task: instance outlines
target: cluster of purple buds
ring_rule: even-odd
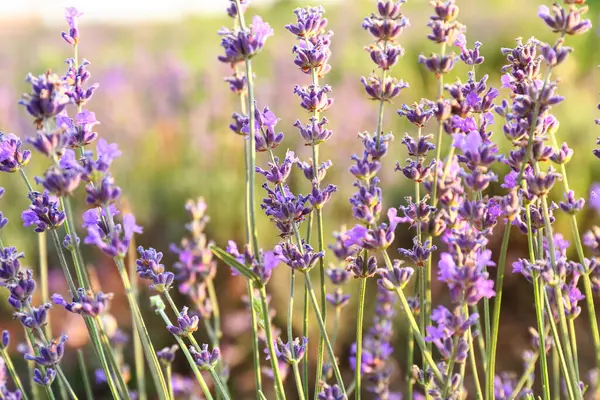
[[[255,142],[255,151],[260,152],[264,152],[278,147],[285,135],[282,132],[276,133],[275,128],[279,120],[271,110],[265,106],[261,112],[256,103],[254,104],[255,124],[254,128]],[[249,118],[234,112],[232,116],[234,122],[230,125],[230,129],[235,133],[241,135],[250,135]]]
[[[443,306],[438,306],[432,313],[431,319],[435,324],[431,325],[426,328],[427,334],[425,337],[425,341],[433,343],[440,352],[443,359],[447,361],[454,355],[456,363],[464,363],[467,357],[469,348],[465,335],[469,328],[474,326],[479,317],[477,313],[472,314],[465,318],[459,307],[453,313]],[[456,337],[458,337],[456,349],[453,342]]]
[[[583,19],[582,17],[588,10],[588,6],[583,6],[579,8],[574,4],[571,4],[568,10],[563,8],[555,2],[552,7],[552,11],[546,6],[540,6],[538,10],[538,16],[556,33],[561,33],[564,35],[580,35],[586,32],[592,28],[592,22],[588,19]]]
[[[300,272],[305,273],[312,269],[320,259],[324,257],[324,252],[315,252],[309,244],[303,242],[302,249],[299,249],[297,245],[296,245],[287,241],[281,243],[275,247],[274,252],[277,257],[291,268]]]
[[[26,80],[31,86],[31,93],[27,94],[23,94],[19,104],[25,106],[30,115],[34,117],[34,122],[37,127],[41,129],[46,120],[54,117],[65,109],[71,100],[67,93],[68,87],[60,76],[47,71],[47,72],[36,77],[31,74],[28,75]]]
[[[21,168],[27,165],[31,157],[31,152],[28,150],[21,150],[22,141],[18,137],[13,134],[5,134],[0,131],[0,172],[4,172],[13,173],[17,171]]]
[[[479,131],[475,130],[466,134],[458,133],[454,135],[453,146],[461,150],[462,154],[457,155],[458,161],[466,165],[466,170],[461,170],[461,175],[465,184],[472,190],[476,192],[485,190],[491,182],[496,181],[497,177],[489,168],[498,158],[497,154],[498,148],[496,144],[487,138],[482,138]]]
[[[166,347],[156,352],[156,355],[159,360],[163,366],[168,366],[172,364],[174,362],[176,354],[179,349],[179,345],[173,345],[169,347]]]
[[[350,295],[343,292],[342,286],[348,282],[350,277],[350,273],[343,265],[341,266],[330,265],[326,272],[330,282],[335,288],[334,292],[326,294],[326,299],[331,305],[337,309],[340,309],[349,303]]]
[[[182,336],[187,336],[192,334],[198,330],[199,318],[196,314],[192,316],[188,315],[188,307],[183,307],[177,318],[177,326],[171,325],[167,326],[167,328],[173,335]]]
[[[65,17],[69,26],[69,32],[62,32],[62,36],[65,41],[69,44],[74,45],[78,44],[79,39],[78,18],[84,14],[73,7],[68,7],[65,11]]]
[[[75,120],[68,117],[64,111],[56,117],[56,126],[63,131],[64,140],[68,146],[74,149],[88,145],[96,141],[98,137],[98,133],[93,130],[95,125],[100,124],[100,123],[96,118],[95,113],[87,110],[83,110],[76,115]]]
[[[46,345],[42,345],[38,346],[40,354],[35,356],[30,354],[24,355],[26,360],[33,361],[39,365],[45,367],[53,367],[57,365],[63,357],[64,353],[65,343],[68,338],[66,334],[62,334],[59,339],[55,339]]]
[[[281,339],[277,338],[276,342],[274,343],[275,347],[275,352],[276,356],[280,362],[284,362],[291,365],[291,364],[298,363],[301,361],[306,351],[308,343],[308,339],[305,337],[300,338],[296,338],[290,343],[283,343]]]
[[[45,303],[38,307],[32,307],[25,312],[16,312],[13,314],[14,318],[19,320],[24,327],[32,329],[36,329],[42,327],[46,325],[48,321],[48,313],[52,306],[52,303]]]
[[[243,253],[240,253],[235,242],[229,241],[226,249],[228,253],[235,257],[237,261],[246,266],[255,273],[262,284],[266,284],[271,278],[273,269],[278,266],[281,261],[279,257],[275,251],[271,251],[263,252],[261,249],[257,257],[255,257],[249,245],[245,245]],[[234,275],[237,275],[237,271],[232,270]]]
[[[267,192],[268,197],[264,198],[260,206],[271,220],[281,232],[280,237],[285,238],[290,237],[293,233],[293,225],[301,223],[311,211],[311,207],[308,206],[307,203],[311,196],[295,195],[291,192],[288,186],[283,186],[279,185],[272,190],[266,182],[263,187]]]
[[[89,80],[91,75],[86,67],[91,63],[87,60],[83,59],[79,66],[76,65],[76,61],[70,57],[66,61],[68,68],[65,78],[65,82],[70,88],[66,94],[70,98],[72,103],[76,104],[79,107],[83,107],[91,98],[99,85],[98,83],[94,83],[85,89],[83,85]]]
[[[152,284],[148,286],[152,290],[158,293],[162,293],[170,290],[175,277],[172,272],[165,271],[164,265],[160,263],[163,256],[162,252],[158,252],[152,248],[144,249],[141,245],[138,248],[139,257],[136,261],[136,272],[140,278],[145,279],[152,280]]]
[[[87,231],[87,235],[84,240],[85,244],[96,246],[104,253],[109,256],[123,258],[127,255],[128,248],[132,238],[135,233],[142,233],[142,228],[136,224],[135,217],[130,214],[124,214],[122,224],[115,224],[113,228],[107,227],[102,220],[98,209],[92,209],[84,213],[84,222],[83,226]],[[102,214],[104,218],[113,218],[113,212],[111,208],[111,216],[107,216],[103,209]]]
[[[451,295],[454,301],[458,303],[464,302],[470,305],[476,305],[483,298],[490,298],[495,296],[494,283],[489,277],[486,268],[495,265],[491,258],[491,250],[480,250],[478,251],[469,253],[468,257],[458,257],[457,255],[448,253],[442,253],[440,257],[439,268],[439,280],[446,283],[450,290]],[[460,262],[456,263],[456,258],[460,259]]]
[[[82,288],[79,288],[72,302],[68,302],[59,294],[52,295],[52,299],[53,303],[62,306],[69,312],[91,317],[97,317],[107,310],[110,301],[115,296],[111,293],[107,293],[99,292],[95,294]]]
[[[387,215],[389,220],[389,224],[383,223],[370,229],[362,225],[357,225],[346,233],[346,239],[344,243],[345,247],[357,246],[361,248],[369,250],[382,251],[388,248],[394,240],[395,235],[394,233],[397,226],[402,220],[402,218],[397,217],[397,210],[394,208],[389,208]]]
[[[209,370],[214,369],[218,362],[220,357],[220,350],[218,347],[214,347],[212,351],[209,351],[207,344],[203,344],[201,350],[197,351],[193,346],[190,346],[190,352],[194,358],[196,364],[200,370]]]
[[[403,262],[400,260],[394,260],[392,270],[383,270],[378,273],[380,277],[377,282],[379,287],[386,290],[390,291],[403,290],[410,280],[414,273],[414,269],[410,267],[402,267]]]
[[[235,31],[223,27],[219,32],[221,39],[221,46],[226,54],[218,56],[218,60],[233,66],[238,63],[251,58],[260,52],[263,48],[268,38],[273,35],[273,31],[269,24],[263,21],[259,15],[252,18],[252,24],[248,27]]]
[[[22,212],[23,225],[28,226],[35,225],[34,231],[39,232],[43,232],[47,230],[57,229],[59,227],[65,222],[66,216],[64,212],[60,210],[60,207],[57,199],[49,195],[48,191],[41,193],[33,191],[28,194],[31,204],[28,209]]]

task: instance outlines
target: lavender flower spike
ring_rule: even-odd
[[[199,317],[195,315],[190,317],[188,314],[188,307],[183,307],[177,319],[178,326],[171,325],[166,328],[173,334],[179,336],[186,336],[193,333],[198,329]]]
[[[25,359],[28,360],[33,361],[42,366],[48,367],[52,367],[58,364],[62,358],[64,354],[64,349],[68,336],[64,334],[58,339],[55,339],[45,346],[39,346],[40,356],[35,356],[28,354],[25,355]]]
[[[192,346],[190,348],[190,352],[193,356],[196,364],[200,370],[209,370],[214,368],[217,364],[220,357],[220,349],[217,347],[213,348],[212,352],[209,352],[207,344],[203,344],[200,353]]]

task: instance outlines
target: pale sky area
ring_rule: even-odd
[[[31,18],[44,20],[49,23],[62,22],[65,7],[73,6],[84,12],[86,20],[91,20],[107,22],[113,21],[118,23],[126,21],[167,20],[178,19],[190,13],[214,13],[225,9],[229,0],[0,0],[0,20],[10,20]],[[253,4],[264,4],[273,0],[253,0]]]

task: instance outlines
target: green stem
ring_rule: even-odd
[[[223,384],[223,383],[219,375],[214,368],[207,369],[213,379],[215,386],[217,390],[224,400],[230,400],[229,394],[228,391]]]
[[[216,293],[213,279],[207,279],[207,288],[212,308],[212,315],[214,324],[214,333],[216,341],[217,342],[213,342],[213,347],[219,346],[219,342],[222,336],[221,325],[220,310]]]
[[[553,378],[552,382],[553,386],[552,390],[553,396],[553,400],[560,400],[561,396],[561,390],[560,367],[560,359],[557,348],[554,345],[552,348],[552,374]]]
[[[167,384],[170,398],[175,399],[173,387],[172,382],[172,369],[171,364],[167,364],[165,368],[165,377]]]
[[[531,374],[535,372],[535,367],[539,353],[533,357],[533,358],[529,364],[513,390],[511,394],[510,399],[517,399],[520,391],[521,391],[525,384],[528,380]]]
[[[467,337],[470,351],[469,352],[469,357],[471,365],[471,369],[473,374],[473,379],[475,384],[476,392],[476,400],[483,400],[484,398],[479,376],[478,371],[477,363],[474,346],[472,332],[470,327],[467,334]]]
[[[6,367],[10,374],[17,389],[21,392],[23,400],[28,400],[28,398],[25,390],[13,364],[10,355],[5,347],[1,352],[1,353],[6,365]]]
[[[444,381],[443,376],[433,359],[431,353],[427,348],[427,345],[422,336],[415,318],[411,310],[405,295],[401,289],[397,288],[395,291],[401,303],[402,308],[404,309],[410,326],[413,331],[413,335],[421,351],[425,363],[427,363],[433,372],[435,376],[440,382]],[[382,252],[387,269],[391,270],[393,266],[390,258],[386,251]]]
[[[309,297],[308,290],[304,284],[303,289],[303,336],[308,338],[309,324]],[[309,371],[309,362],[308,358],[309,352],[307,351],[304,355],[302,362],[302,373],[303,389],[304,393],[308,396],[309,390],[309,377],[308,379]],[[335,319],[339,322],[339,317]],[[307,243],[309,243],[308,238],[307,239]],[[336,314],[337,317],[337,311]]]
[[[274,346],[269,309],[267,303],[267,293],[264,285],[261,285],[259,289],[264,326],[267,340],[267,345],[274,379],[276,395],[278,399],[285,399],[285,395],[277,358]]]
[[[72,237],[74,250],[72,252],[73,261],[78,277],[82,283],[82,286],[86,289],[91,289],[92,287],[88,272],[84,262],[80,247],[78,243],[76,230],[76,226],[70,199],[67,197],[61,198],[61,202],[66,213],[67,217],[65,228],[66,232]]]
[[[406,377],[406,399],[413,399],[413,386],[414,384],[413,379],[412,368],[414,361],[414,337],[412,328],[409,325],[407,332],[407,354]]]
[[[70,272],[68,266],[63,250],[58,233],[54,228],[51,232],[55,247],[59,258],[60,264],[62,268],[70,291],[73,297],[77,298],[77,288]]]
[[[343,395],[346,395],[346,391],[340,371],[336,361],[335,355],[328,336],[327,333],[326,327],[321,315],[315,293],[312,287],[309,272],[305,272],[305,284],[308,290],[311,301],[316,318],[322,335],[325,341],[325,343],[331,362],[334,373],[337,383],[341,390]]]
[[[86,319],[86,324],[90,323],[88,329],[92,328],[94,333],[90,335],[93,341],[94,347],[99,358],[107,379],[109,379],[109,386],[116,383],[112,383],[113,379],[116,381],[117,390],[122,398],[130,399],[129,390],[123,378],[121,370],[115,354],[111,345],[108,337],[104,329],[100,318],[90,319]]]
[[[296,360],[296,356],[294,347],[293,343],[294,339],[293,332],[293,316],[294,306],[295,284],[295,270],[290,268],[290,291],[288,308],[287,325],[287,333],[289,346],[293,361],[294,360]],[[304,399],[304,392],[302,386],[302,382],[299,375],[298,370],[298,363],[294,361],[293,365],[294,371],[294,377],[298,393],[299,399]]]
[[[86,395],[87,400],[94,400],[91,384],[87,373],[87,369],[83,353],[81,349],[77,349],[77,353],[79,368],[81,372],[82,379],[84,388]]]
[[[293,362],[292,365],[295,380],[298,394],[298,399],[300,400],[304,400],[305,398],[302,382],[301,376],[300,374],[298,362]]]
[[[356,355],[355,374],[356,390],[355,399],[360,400],[361,397],[362,357],[363,322],[364,316],[364,306],[366,293],[367,279],[365,278],[360,278],[360,287],[358,303],[357,314],[356,341]],[[365,253],[364,261],[366,264],[367,260]]]
[[[141,341],[138,335],[133,335],[133,347],[134,359],[135,373],[139,400],[147,400],[145,367],[143,350]],[[135,245],[132,244],[128,251],[128,261],[127,263],[129,276],[136,301],[139,301],[139,292],[138,279],[136,269],[136,254]],[[166,382],[169,387],[171,386],[170,378],[166,378]],[[132,317],[132,325],[134,325],[133,316]]]
[[[476,329],[479,333],[477,336],[477,342],[481,359],[483,372],[487,370],[487,355],[485,342],[481,324],[481,322],[478,318],[475,324]],[[471,313],[477,313],[478,311],[477,306],[473,306],[471,309]],[[489,311],[489,305],[488,307],[488,313]],[[489,323],[487,324],[489,327]],[[488,321],[489,322],[489,318]]]
[[[116,264],[123,283],[131,311],[135,329],[142,343],[146,359],[149,365],[150,371],[160,399],[163,400],[168,397],[168,391],[164,377],[153,346],[147,329],[130,283],[129,278],[122,259],[115,257],[114,260]],[[109,222],[112,219],[108,218]]]
[[[248,297],[250,306],[251,316],[251,329],[253,352],[253,359],[254,369],[255,383],[257,392],[262,392],[262,382],[260,366],[260,353],[257,333],[258,331],[258,325],[256,312],[253,307],[254,291],[254,285],[252,281],[248,280],[247,284],[248,288]]]
[[[34,191],[32,186],[26,175],[26,174],[22,168],[19,168],[19,172],[27,187],[29,193]]]
[[[452,376],[453,378],[453,372],[456,360],[456,355],[458,344],[460,338],[457,334],[453,339],[453,343],[452,350],[449,361],[446,368],[446,378],[443,389],[442,394],[442,398],[447,398],[448,392],[451,386]]]
[[[40,232],[38,235],[39,262],[41,287],[42,302],[46,302],[49,301],[49,290],[48,286],[49,282],[48,273],[48,258],[46,236],[46,232]],[[50,315],[48,312],[47,323],[45,326],[45,332],[48,337],[52,337]]]
[[[498,341],[500,320],[501,305],[503,289],[503,283],[506,259],[507,254],[511,228],[512,224],[509,220],[505,226],[497,272],[497,276],[495,286],[496,295],[494,303],[494,309],[491,330],[491,336],[488,340],[488,361],[486,373],[486,379],[487,399],[494,399],[494,389],[495,367]]]

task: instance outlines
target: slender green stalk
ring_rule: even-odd
[[[212,395],[194,359],[186,345],[180,337],[176,335],[173,335],[180,348],[183,352],[197,380],[201,387],[202,392],[207,400],[214,400]],[[163,309],[157,308],[155,313],[159,314],[167,326],[173,325],[166,314]]]
[[[78,398],[74,391],[70,385],[68,379],[64,373],[61,366],[60,365],[56,365],[56,370],[60,380],[64,383],[69,397],[74,400],[78,400]]]
[[[498,261],[497,276],[495,286],[496,294],[494,304],[494,309],[491,330],[491,336],[488,340],[488,361],[486,373],[486,379],[487,399],[494,399],[494,386],[495,368],[498,340],[500,320],[501,305],[503,289],[503,283],[506,260],[511,228],[510,220],[505,226],[499,262]]]
[[[90,324],[94,333],[90,335],[95,349],[97,348],[96,353],[100,360],[101,364],[106,376],[109,380],[109,385],[116,385],[120,396],[125,399],[130,399],[129,390],[123,378],[121,370],[115,354],[105,331],[102,327],[102,322],[100,318],[90,319],[86,319],[86,324]],[[116,384],[111,382],[112,380],[116,380]]]
[[[363,277],[364,278],[360,278],[360,285],[358,302],[357,313],[356,342],[356,357],[355,372],[356,392],[355,399],[359,400],[361,399],[362,365],[362,349],[363,329],[364,309],[367,283],[367,279]],[[365,264],[368,261],[365,253],[364,260]]]
[[[475,323],[476,329],[479,333],[477,336],[477,342],[482,364],[483,371],[487,371],[487,357],[486,346],[482,329],[481,322],[478,318]],[[477,305],[471,308],[471,313],[477,313],[478,311]],[[489,311],[489,302],[488,304],[488,313]],[[489,322],[487,325],[489,326]]]
[[[304,284],[303,287],[303,336],[308,338],[309,326],[309,312],[310,302],[309,297],[308,290]],[[307,351],[304,355],[302,362],[302,373],[303,389],[304,393],[308,396],[309,390],[309,359],[308,361],[309,352]],[[340,311],[336,310],[336,322],[339,322],[339,312]],[[337,328],[334,328],[334,336],[331,342],[335,342],[335,333],[337,332]],[[307,233],[307,243],[309,243],[308,238],[309,235]]]
[[[72,257],[78,278],[85,289],[91,289],[92,287],[88,272],[84,262],[80,247],[77,240],[76,226],[70,199],[65,197],[60,199],[67,216],[67,219],[65,225],[65,230],[73,239],[73,244],[74,248],[72,251]]]
[[[165,372],[164,372],[169,392],[169,394],[170,398],[175,399],[172,381],[172,369],[171,364],[167,364],[165,367]]]
[[[453,343],[452,350],[449,361],[446,367],[446,378],[443,389],[442,394],[442,398],[447,398],[448,392],[451,386],[452,376],[453,378],[453,372],[456,360],[456,354],[458,346],[458,342],[460,338],[457,334],[453,339]]]
[[[285,399],[285,395],[277,358],[274,346],[271,324],[270,314],[267,302],[267,294],[264,284],[259,288],[264,327],[267,340],[267,345],[269,353],[271,365],[273,373],[276,395],[278,399]]]
[[[21,168],[19,168],[19,172],[27,187],[28,191],[29,192],[33,192],[33,188],[31,184],[26,175],[25,171]]]
[[[115,256],[114,260],[122,280],[133,317],[134,326],[142,342],[146,359],[149,365],[150,371],[160,399],[162,400],[168,398],[168,391],[164,377],[148,332],[129,280],[128,275],[122,260]]]
[[[134,362],[136,381],[138,393],[138,400],[147,400],[145,367],[142,344],[138,335],[133,335],[133,344]],[[132,238],[132,242],[128,250],[127,261],[129,276],[136,301],[139,301],[139,294],[138,277],[136,271],[136,247]],[[170,388],[170,378],[166,378],[166,383]],[[134,324],[132,315],[132,325]]]
[[[254,285],[252,281],[248,279],[248,297],[250,306],[251,314],[251,326],[250,328],[252,337],[253,353],[254,374],[255,378],[255,383],[257,392],[262,392],[262,381],[260,367],[260,353],[259,349],[257,331],[258,333],[258,322],[256,312],[253,307],[254,289]]]
[[[560,357],[558,356],[558,352],[557,348],[553,346],[552,349],[552,374],[553,378],[552,383],[553,387],[552,390],[553,396],[553,400],[560,400],[561,396],[561,390],[560,367]]]
[[[92,400],[94,399],[91,385],[87,371],[88,371],[86,365],[82,350],[77,348],[78,363],[82,378],[84,388],[87,400]]]
[[[320,313],[318,304],[315,293],[310,280],[309,272],[305,272],[305,284],[308,290],[311,301],[313,308],[319,327],[321,334],[324,338],[326,347],[330,358],[333,370],[337,383],[341,390],[345,396],[346,392],[342,377],[338,366],[336,360],[335,355],[328,336],[325,324]]]
[[[27,364],[29,375],[29,379],[30,387],[32,394],[32,399],[37,400],[40,398],[40,394],[39,385],[35,384],[33,380],[34,375],[35,363],[31,361],[28,361]],[[29,335],[27,329],[25,329],[26,335],[26,341],[31,349],[32,349],[36,355],[40,355],[38,349],[34,345],[33,336]],[[0,245],[0,248],[4,249],[4,245]]]
[[[287,333],[289,346],[292,357],[295,361],[296,357],[295,350],[293,344],[294,339],[293,332],[293,315],[294,307],[295,285],[295,270],[290,268],[290,291],[288,308],[287,325]],[[294,371],[294,377],[298,393],[299,399],[304,399],[304,391],[303,391],[301,378],[298,369],[298,364],[296,361],[292,364]]]
[[[207,369],[213,379],[215,386],[217,390],[220,395],[225,400],[230,400],[229,394],[228,391],[223,384],[221,378],[214,368]]]
[[[512,399],[516,399],[523,388],[525,384],[528,380],[531,374],[533,374],[535,370],[535,366],[539,355],[539,353],[537,353],[532,359],[523,373],[512,392],[509,398]]]
[[[38,254],[39,258],[40,278],[42,301],[45,302],[49,301],[49,291],[48,284],[49,286],[48,269],[48,258],[46,236],[46,232],[40,232],[38,235]],[[50,316],[48,312],[47,323],[45,327],[45,332],[48,337],[52,337]]]
[[[17,373],[13,363],[9,354],[6,348],[3,348],[0,353],[5,362],[6,367],[10,374],[17,389],[21,392],[23,400],[28,400],[27,394]]]
[[[77,297],[77,287],[75,283],[69,270],[68,264],[65,257],[60,239],[56,230],[51,230],[52,236],[57,253],[59,258],[60,264],[62,268],[70,291],[73,297]]]
[[[212,308],[212,313],[214,330],[214,334],[216,341],[213,342],[213,347],[219,346],[219,342],[222,335],[220,317],[220,310],[216,293],[213,279],[209,279],[205,282],[207,283],[207,288]]]
[[[469,348],[469,356],[473,378],[475,384],[476,392],[476,400],[483,400],[484,398],[479,376],[477,362],[476,358],[474,345],[472,331],[470,327],[467,333],[467,337]]]
[[[407,332],[407,362],[405,374],[406,374],[406,399],[413,399],[413,388],[414,384],[413,379],[412,368],[414,360],[414,337],[413,332],[411,327],[409,325]]]
[[[411,310],[405,295],[401,289],[397,288],[395,291],[401,303],[402,308],[404,309],[410,326],[413,331],[413,335],[421,351],[424,361],[432,370],[436,378],[440,381],[444,380],[443,376],[433,359],[431,353],[427,348],[427,345],[422,336],[415,318]],[[389,270],[392,270],[393,266],[390,258],[386,251],[383,251],[382,254],[386,265]]]

